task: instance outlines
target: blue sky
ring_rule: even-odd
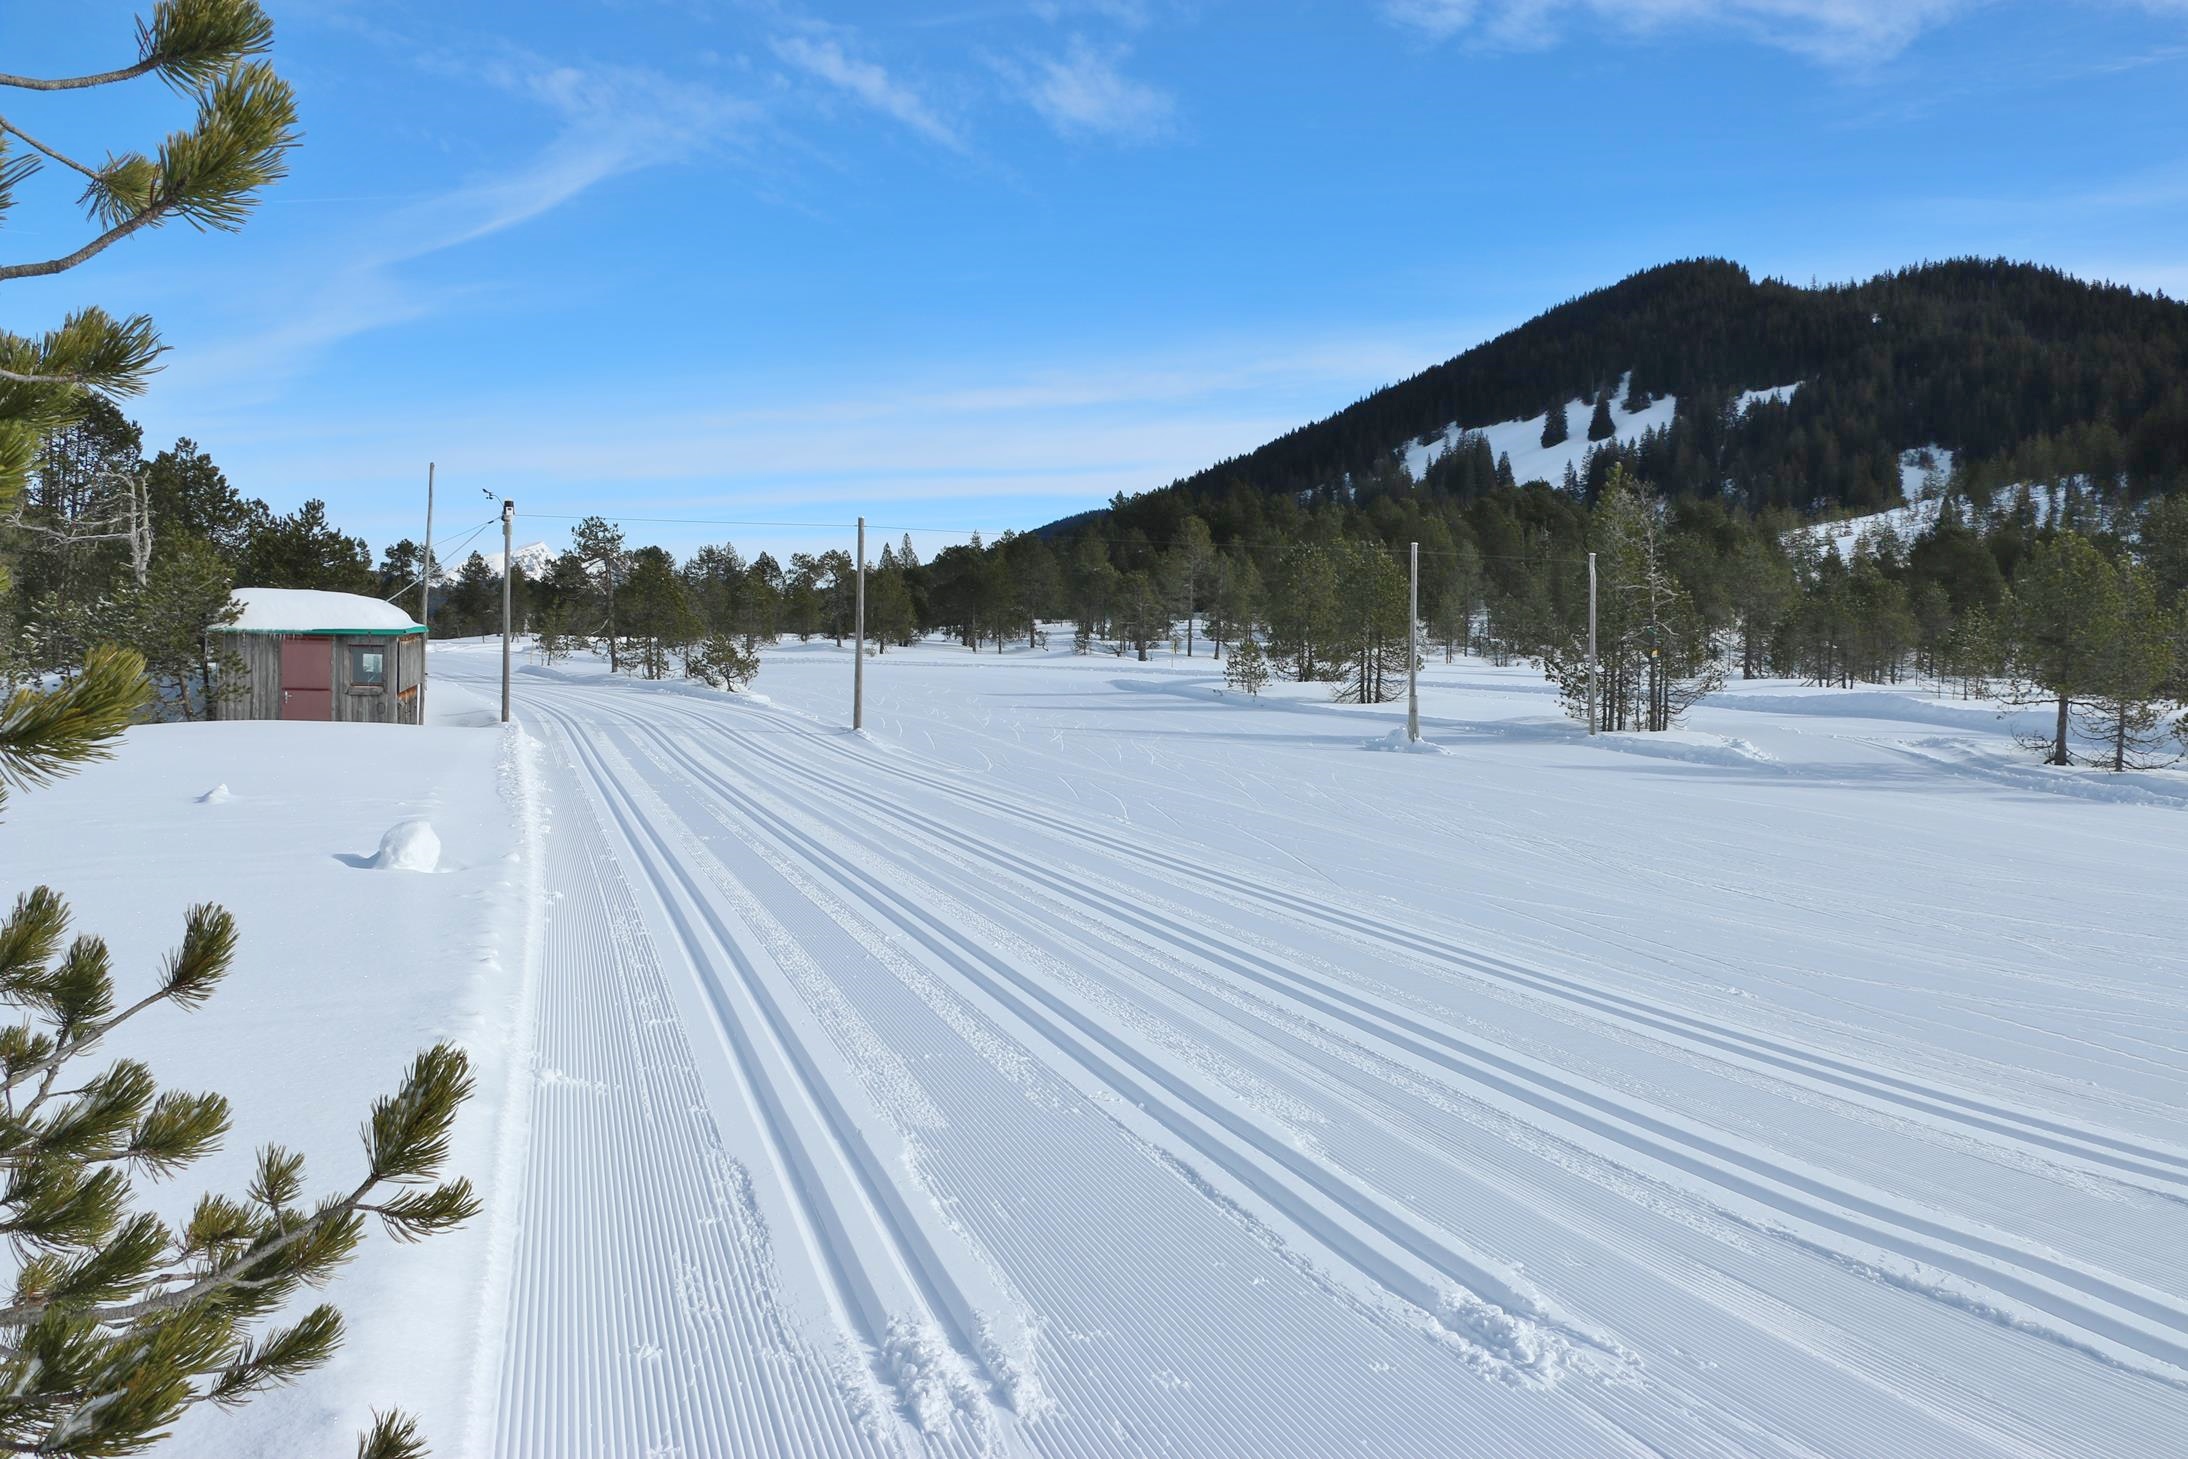
[[[862,512],[883,529],[1029,527],[1249,448],[1637,267],[1706,252],[1796,280],[1846,278],[1943,255],[2002,254],[2188,294],[2188,0],[732,0],[273,0],[279,64],[298,88],[307,136],[292,173],[241,235],[140,237],[58,281],[14,285],[8,326],[40,329],[79,302],[153,313],[173,351],[151,394],[132,406],[152,447],[193,435],[244,489],[284,509],[314,494],[375,547],[419,531],[425,462],[440,462],[444,526],[490,515],[485,493],[518,498],[526,536],[560,541],[564,516],[598,510],[677,550],[729,536],[747,550],[818,546],[831,531],[640,523],[645,517],[841,523]],[[130,47],[128,3],[6,4],[8,71],[101,70]],[[127,93],[19,98],[10,119],[83,152],[144,145],[185,111],[153,82]],[[82,227],[62,178],[33,182],[9,222],[11,258],[72,246]]]

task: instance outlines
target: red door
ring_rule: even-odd
[[[281,661],[281,719],[327,721],[332,719],[332,671],[334,640],[329,638],[289,637],[282,640]]]

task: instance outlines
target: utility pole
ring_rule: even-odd
[[[1408,702],[1407,735],[1409,742],[1417,743],[1420,739],[1417,669],[1419,661],[1419,559],[1418,542],[1410,544],[1410,572],[1411,580],[1408,641]]]
[[[857,551],[854,628],[855,632],[853,730],[861,730],[863,725],[863,680],[865,601],[865,520],[861,515],[857,520]]]
[[[422,551],[420,624],[426,629],[424,637],[428,644],[430,639],[430,597],[433,574],[432,539],[433,529],[435,464],[429,461],[425,538]],[[421,726],[425,723],[426,667],[426,653],[422,648],[418,702],[418,721]]]
[[[502,504],[501,518],[504,529],[504,566],[502,588],[501,722],[505,724],[511,720],[512,609],[514,568],[512,550],[515,507],[513,500],[505,499]]]
[[[1595,735],[1600,717],[1599,704],[1597,643],[1597,583],[1596,554],[1591,551],[1588,555],[1589,587],[1588,616],[1588,679],[1589,735]]]

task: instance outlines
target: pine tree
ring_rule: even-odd
[[[1991,680],[2001,671],[2003,658],[1997,626],[1990,612],[1979,603],[1964,610],[1953,623],[1944,659],[1946,672],[1960,681],[1962,698],[1983,697],[1989,694]]]
[[[1546,448],[1565,442],[1569,437],[1568,411],[1569,402],[1561,398],[1551,406],[1546,416],[1539,443]]]
[[[499,600],[498,580],[480,552],[473,552],[460,568],[443,608],[440,621],[455,636],[487,633],[490,616],[498,620]]]
[[[2160,609],[2151,575],[2135,563],[2124,561],[2115,567],[2114,626],[2103,645],[2088,699],[2078,707],[2083,735],[2105,747],[2095,761],[2114,771],[2157,768],[2180,759],[2181,740],[2173,733],[2180,706],[2171,694],[2174,671],[2174,618]]]
[[[622,590],[624,635],[636,649],[640,671],[645,678],[658,680],[667,676],[672,662],[706,631],[691,602],[690,594],[667,551],[650,545],[631,552],[628,576]]]
[[[628,566],[623,530],[596,516],[587,516],[571,532],[572,552],[593,574],[604,603],[605,640],[611,674],[620,671],[620,638],[617,611],[618,589]]]
[[[1686,709],[1719,685],[1721,673],[1710,650],[1708,632],[1688,593],[1669,569],[1663,504],[1645,497],[1621,464],[1613,468],[1590,525],[1589,543],[1598,552],[1598,619],[1597,728],[1613,732],[1631,728],[1657,733],[1672,728]],[[1586,724],[1588,715],[1587,639],[1584,626],[1566,634],[1543,655],[1544,671],[1559,687],[1568,712]]]
[[[1173,623],[1164,595],[1147,572],[1130,572],[1121,577],[1118,592],[1117,635],[1120,645],[1128,644],[1135,649],[1139,661],[1149,661],[1152,646],[1169,635]]]
[[[1088,653],[1101,625],[1109,618],[1119,575],[1111,560],[1108,546],[1091,534],[1082,538],[1073,550],[1069,578],[1076,628],[1074,643],[1075,652]]]
[[[2102,686],[2111,644],[2121,630],[2118,577],[2097,547],[2081,535],[2067,533],[2037,545],[2014,578],[2007,632],[2017,703],[2047,702],[2055,707],[2052,734],[2031,744],[2045,747],[2048,764],[2070,765],[2070,712],[2075,702]]]
[[[141,652],[164,706],[183,717],[221,718],[221,705],[238,697],[246,688],[244,663],[218,631],[240,615],[228,566],[210,545],[189,536],[170,539],[154,560],[145,586],[125,591],[115,606],[123,622],[114,637]]]
[[[1271,656],[1289,665],[1295,679],[1302,682],[1333,677],[1343,667],[1338,645],[1342,635],[1335,565],[1328,550],[1316,544],[1302,544],[1288,549],[1280,561],[1275,589],[1266,612]]]
[[[1173,538],[1168,576],[1176,591],[1176,606],[1186,619],[1186,650],[1188,658],[1193,656],[1195,630],[1199,614],[1206,605],[1205,598],[1215,560],[1214,545],[1208,524],[1197,516],[1189,515],[1181,521]]]
[[[341,532],[329,522],[324,501],[312,498],[294,512],[257,523],[244,544],[236,575],[241,585],[360,593],[369,591],[373,581],[371,552],[364,540]]]
[[[1251,634],[1247,633],[1237,639],[1224,671],[1227,687],[1256,697],[1269,680],[1268,660]]]
[[[1410,631],[1407,576],[1381,544],[1355,541],[1341,543],[1333,554],[1336,577],[1336,623],[1341,636],[1339,653],[1348,668],[1335,697],[1341,702],[1368,704],[1385,702],[1399,694],[1413,642]]]
[[[1615,437],[1616,429],[1610,409],[1611,399],[1609,389],[1598,393],[1586,438],[1591,442],[1600,442]]]
[[[1217,557],[1207,622],[1207,632],[1217,658],[1222,659],[1226,643],[1251,636],[1259,621],[1263,594],[1261,575],[1251,556],[1242,551],[1233,551]]]
[[[1470,651],[1474,618],[1480,602],[1483,563],[1478,549],[1470,539],[1456,544],[1433,581],[1436,585],[1430,615],[1432,629],[1443,644],[1447,663],[1451,663],[1458,651]]]

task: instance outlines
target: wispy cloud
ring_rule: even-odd
[[[922,96],[890,75],[882,65],[848,55],[840,42],[832,37],[791,36],[775,39],[772,47],[779,59],[849,94],[862,103],[944,146],[961,149],[963,143],[956,129],[943,119]]]
[[[1150,142],[1171,132],[1177,105],[1169,92],[1126,75],[1119,68],[1130,52],[1124,47],[1100,47],[1082,38],[1074,38],[1063,56],[1037,55],[1018,58],[990,58],[997,71],[1060,135],[1077,140],[1093,139],[1126,142]]]
[[[299,371],[317,355],[349,338],[431,317],[474,290],[421,286],[407,277],[401,265],[482,240],[550,213],[611,178],[686,160],[704,151],[738,145],[764,122],[764,110],[748,99],[640,67],[571,67],[513,51],[482,61],[436,55],[420,61],[431,72],[454,74],[536,104],[551,121],[551,128],[530,154],[467,182],[420,197],[389,212],[361,237],[344,236],[329,254],[282,269],[278,277],[302,282],[267,299],[266,322],[229,338],[192,347],[160,383],[164,392],[212,391],[223,397]]]
[[[1573,14],[1631,33],[1660,32],[1683,26],[1725,26],[1760,42],[1836,64],[1858,64],[1890,59],[1928,30],[1991,0],[1385,0],[1384,13],[1393,21],[1438,40],[1464,36],[1498,47],[1541,49],[1563,39],[1563,25]]]

